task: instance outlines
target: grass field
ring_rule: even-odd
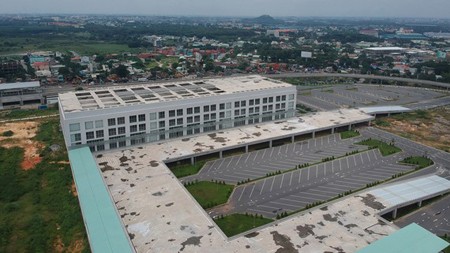
[[[205,162],[198,162],[193,165],[188,164],[184,165],[180,165],[170,168],[171,170],[177,178],[180,178],[185,177],[191,175],[197,174],[201,169],[204,166]]]
[[[427,167],[435,163],[430,159],[426,157],[418,156],[414,156],[412,157],[408,157],[401,161],[403,163],[409,164],[416,165],[417,169],[419,169]]]
[[[360,133],[358,131],[352,130],[348,130],[350,131],[341,132],[340,135],[341,139],[346,139],[355,137],[360,136]]]
[[[0,112],[0,120],[16,119],[29,117],[44,116],[56,114],[60,113],[56,107],[48,107],[50,108],[44,110],[32,109],[21,109],[7,110]]]
[[[230,237],[239,234],[246,231],[269,223],[273,221],[272,219],[257,217],[249,215],[241,214],[232,214],[221,218],[215,219],[216,224],[219,226],[226,236]]]
[[[378,148],[383,156],[385,156],[393,154],[401,151],[401,149],[397,147],[392,144],[388,144],[382,141],[373,139],[369,139],[365,140],[354,144],[362,145],[365,145],[370,147],[371,148]]]
[[[20,165],[23,158],[23,149],[18,147],[7,149],[0,146],[0,252],[56,252],[61,248],[61,252],[89,252],[89,248],[80,209],[77,198],[72,191],[72,175],[61,133],[59,131],[59,119],[50,119],[40,126],[35,139],[42,142],[45,146],[40,155],[42,160],[35,168],[28,170],[21,170]],[[61,144],[61,149],[53,153],[47,149],[50,144]]]
[[[204,181],[199,181],[201,182],[194,183],[185,187],[197,201],[204,209],[210,208],[227,202],[229,197],[231,194],[234,186],[225,184],[221,184],[212,182]]]

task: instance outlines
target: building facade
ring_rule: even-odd
[[[138,86],[114,87],[95,90],[64,93],[59,95],[60,120],[66,143],[69,148],[84,145],[90,146],[92,151],[98,151],[149,142],[181,137],[224,129],[291,117],[295,115],[296,90],[295,86],[282,82],[258,76],[248,76],[233,78],[211,79],[200,81],[153,84],[142,84]]]
[[[42,89],[41,89],[39,81],[34,81],[32,82],[24,82],[10,83],[0,84],[0,109],[14,107],[18,107],[29,104],[41,104],[44,102]]]

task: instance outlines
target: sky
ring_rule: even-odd
[[[277,17],[287,16],[308,17],[314,16],[327,17],[417,17],[450,18],[450,0],[321,0],[157,0],[36,0],[0,0],[0,13],[7,14],[25,13],[30,14],[127,14],[173,16],[175,15],[190,16],[259,16],[265,14]]]

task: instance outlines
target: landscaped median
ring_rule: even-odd
[[[175,166],[171,168],[170,169],[174,175],[178,178],[180,178],[188,176],[197,174],[202,168],[205,164],[206,162],[201,161],[203,162],[198,162],[192,165],[191,164],[179,165]]]
[[[356,130],[348,130],[350,131],[345,131],[340,133],[341,140],[342,139],[347,139],[355,137],[360,136],[360,133]]]
[[[202,208],[206,209],[211,208],[218,205],[226,203],[234,188],[234,185],[228,185],[222,182],[214,182],[202,181],[198,182],[197,181],[193,182],[184,183],[186,188],[202,207]]]
[[[221,216],[215,219],[216,224],[220,227],[224,234],[229,237],[236,235],[249,230],[269,223],[275,221],[272,219],[266,218],[261,215],[253,214],[232,214],[225,216]]]
[[[378,148],[383,156],[385,156],[393,154],[399,152],[403,151],[402,150],[394,145],[393,141],[389,144],[379,140],[369,138],[360,142],[354,144],[360,145],[364,145],[369,146],[370,149],[373,149]]]

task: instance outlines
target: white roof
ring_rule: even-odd
[[[376,106],[372,107],[366,107],[358,108],[361,110],[366,113],[370,114],[377,113],[394,113],[407,112],[411,111],[411,109],[401,106]]]
[[[450,181],[444,178],[434,175],[425,177],[408,181],[403,181],[389,185],[385,187],[379,188],[369,192],[376,197],[384,200],[384,201],[392,206],[396,206],[426,197],[434,195],[439,193],[443,193],[450,190]]]
[[[0,90],[16,89],[27,88],[33,88],[40,87],[40,82],[38,81],[33,81],[31,82],[24,82],[10,83],[0,84]]]
[[[400,51],[405,50],[405,48],[397,47],[373,47],[369,48],[366,48],[366,50],[377,51]]]

